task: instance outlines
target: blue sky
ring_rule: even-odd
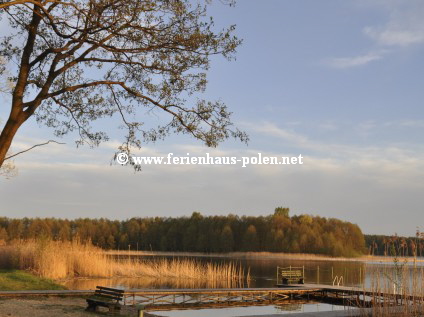
[[[120,136],[112,122],[102,123],[110,133],[111,141],[97,149],[75,148],[72,136],[65,138],[66,145],[49,145],[15,159],[20,175],[10,180],[0,179],[1,214],[11,217],[105,217],[123,219],[135,216],[172,216],[189,215],[194,211],[211,214],[267,215],[277,206],[290,206],[292,214],[308,214],[338,218],[356,223],[367,233],[414,235],[417,225],[424,231],[424,218],[422,214],[424,182],[423,146],[424,118],[422,103],[424,99],[424,2],[387,0],[327,1],[239,0],[234,9],[215,2],[209,11],[215,18],[217,26],[237,24],[237,35],[245,41],[238,51],[236,61],[229,62],[215,57],[208,75],[209,83],[205,97],[212,100],[221,99],[232,109],[235,124],[248,133],[251,140],[248,146],[229,140],[216,149],[208,149],[186,136],[172,136],[163,142],[145,145],[137,155],[166,155],[169,151],[179,155],[203,155],[207,152],[216,155],[248,156],[260,152],[266,155],[303,155],[305,163],[301,166],[208,166],[146,166],[140,174],[110,163]],[[52,138],[51,131],[32,122],[26,123],[17,136],[13,149],[17,151]],[[0,118],[5,118],[8,111],[8,96],[3,96]],[[157,120],[143,113],[147,120]]]

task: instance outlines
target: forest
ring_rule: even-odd
[[[49,238],[54,240],[69,241],[76,239],[84,242],[89,241],[102,248],[107,249],[161,251],[212,252],[253,252],[258,251],[300,253],[311,253],[335,256],[355,256],[362,255],[366,250],[364,237],[359,227],[354,224],[336,219],[305,215],[298,215],[290,217],[288,208],[277,207],[273,215],[256,217],[231,215],[223,216],[204,216],[198,212],[194,212],[190,217],[168,217],[134,218],[122,221],[103,219],[77,219],[73,220],[50,218],[26,218],[20,219],[0,218],[0,241],[7,242],[20,239]]]
[[[391,236],[381,235],[365,235],[365,240],[369,255],[392,256],[399,256],[403,257],[414,256],[424,256],[424,233],[417,230],[415,237],[401,237],[396,234]]]

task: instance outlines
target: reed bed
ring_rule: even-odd
[[[241,285],[249,278],[249,273],[245,274],[242,267],[233,263],[218,264],[207,262],[206,263],[190,259],[152,259],[146,260],[139,257],[116,257],[109,255],[103,250],[87,243],[74,242],[44,241],[36,241],[32,240],[16,242],[9,246],[0,247],[0,267],[27,270],[31,271],[40,276],[57,280],[75,277],[93,277],[100,278],[123,277],[145,277],[157,279],[178,279],[207,281],[211,286],[224,284],[229,287]]]
[[[384,265],[367,267],[367,270],[370,277],[370,287],[367,289],[373,293],[370,298],[372,305],[372,316],[402,316],[424,316],[424,266],[408,265],[406,261],[401,263],[396,259],[393,266]],[[368,314],[364,312],[364,316]]]

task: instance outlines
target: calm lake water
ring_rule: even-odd
[[[277,306],[260,306],[238,307],[228,308],[212,309],[192,310],[157,311],[152,312],[156,315],[171,317],[217,317],[215,316],[224,317],[258,315],[279,314],[283,314],[324,311],[342,310],[349,309],[342,306],[333,305],[322,303],[313,302],[306,304],[299,304],[291,302],[289,304]]]

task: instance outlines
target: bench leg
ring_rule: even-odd
[[[88,308],[87,306],[86,311],[93,312],[99,311],[98,310],[98,305],[97,305],[94,303],[88,303]]]
[[[117,305],[110,305],[109,307],[108,305],[109,311],[110,312],[120,312],[121,308],[121,306]]]

